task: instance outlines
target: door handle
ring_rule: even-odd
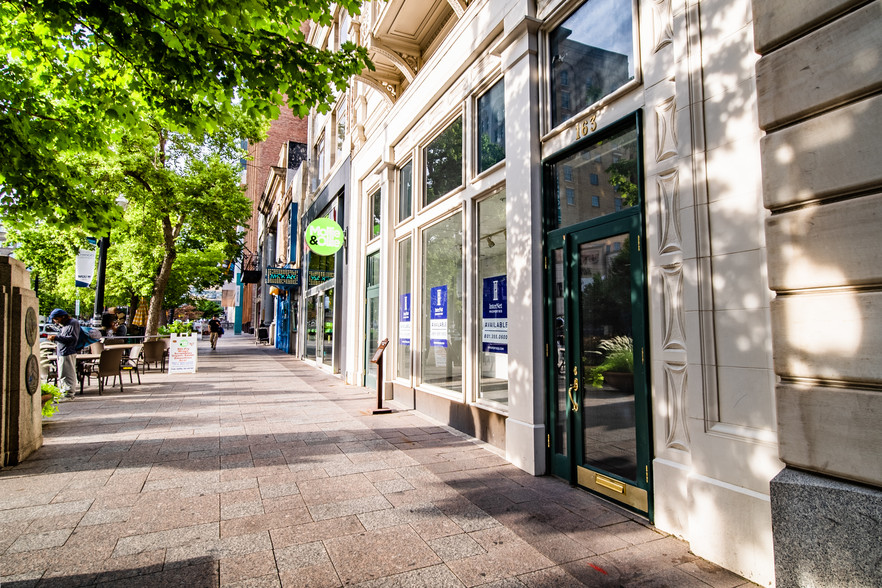
[[[572,386],[568,387],[568,396],[571,403],[573,407],[573,412],[579,412],[579,405],[574,397],[573,392],[574,391],[578,392],[579,386],[579,381],[577,368],[574,368],[574,378]]]

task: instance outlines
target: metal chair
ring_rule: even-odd
[[[112,376],[114,379],[112,386],[116,384],[116,378],[119,377],[120,385],[120,391],[124,393],[121,368],[123,356],[123,349],[115,348],[117,349],[104,349],[101,353],[97,365],[93,364],[84,367],[89,376],[94,375],[98,378],[99,392],[100,396],[103,392],[104,383],[106,379]]]
[[[143,345],[139,344],[131,348],[128,357],[123,357],[121,364],[121,371],[128,371],[130,376],[130,383],[132,383],[132,372],[136,375],[140,385],[140,369],[143,364],[142,359],[142,351]]]
[[[165,367],[166,347],[164,341],[160,340],[148,341],[143,344],[143,351],[142,360],[145,370],[149,370],[152,364],[157,364],[161,366],[161,371],[165,372]]]

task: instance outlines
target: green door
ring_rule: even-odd
[[[650,513],[650,452],[649,409],[645,347],[644,268],[639,214],[629,214],[604,222],[592,221],[549,232],[550,332],[552,336],[549,357],[550,452],[552,473],[644,513]]]

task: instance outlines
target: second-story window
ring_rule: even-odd
[[[479,153],[478,172],[482,172],[505,158],[504,80],[500,80],[483,95],[477,99],[478,137],[478,149]]]
[[[325,138],[323,133],[317,143],[315,148],[315,152],[314,156],[316,164],[316,171],[319,185],[323,181],[326,173],[325,148]]]
[[[456,188],[462,185],[463,145],[463,123],[461,115],[443,131],[430,143],[424,149],[425,172],[424,176],[425,186],[425,205],[430,204]]]
[[[347,108],[344,100],[336,112],[336,158],[339,162],[343,155],[345,150],[346,135],[347,117]]]
[[[403,221],[411,216],[412,212],[413,176],[413,162],[410,161],[402,167],[399,172],[399,222]]]
[[[338,48],[340,47],[349,40],[349,30],[351,21],[351,17],[345,10],[341,10],[338,22]]]
[[[368,235],[369,241],[379,236],[380,236],[382,219],[381,194],[381,190],[377,190],[369,196],[369,226]]]

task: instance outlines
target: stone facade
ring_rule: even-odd
[[[762,142],[763,198],[770,215],[765,225],[769,250],[769,283],[776,296],[771,309],[776,387],[776,404],[780,458],[788,467],[771,483],[777,586],[880,585],[882,568],[879,563],[878,524],[882,496],[882,429],[877,425],[882,414],[882,365],[878,360],[882,336],[880,309],[882,272],[879,255],[880,190],[882,186],[882,140],[878,131],[882,117],[882,1],[797,1],[769,2],[754,0],[756,50],[762,55],[757,65],[759,124],[766,134]]]

